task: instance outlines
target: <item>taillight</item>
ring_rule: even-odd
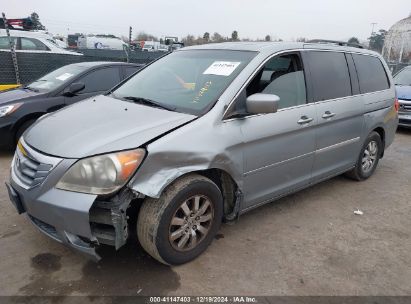
[[[397,113],[399,111],[400,105],[398,99],[399,98],[396,98],[394,103],[394,107]]]

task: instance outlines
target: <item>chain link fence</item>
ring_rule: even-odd
[[[60,54],[43,52],[16,52],[17,58],[17,71],[13,63],[11,50],[0,50],[0,85],[17,84],[17,72],[19,76],[21,85],[28,84],[50,72],[65,65],[73,63],[92,61],[106,61],[127,62],[145,64],[165,54],[164,52],[148,52],[139,50],[126,52],[121,50],[87,49],[81,51],[81,55]]]

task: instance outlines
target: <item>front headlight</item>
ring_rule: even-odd
[[[10,105],[0,107],[0,117],[5,117],[3,116],[9,115],[16,111],[21,105],[23,103],[18,103]]]
[[[123,187],[125,184],[138,168],[145,156],[145,149],[137,149],[135,150],[126,151],[115,153],[101,155],[80,160],[73,165],[65,174],[55,187],[64,190],[94,194],[98,195],[109,194]]]

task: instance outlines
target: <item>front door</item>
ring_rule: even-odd
[[[263,68],[248,85],[245,94],[250,95],[256,93],[273,94],[280,97],[279,110],[275,113],[260,115],[251,115],[242,119],[241,128],[244,144],[243,154],[244,158],[244,197],[243,208],[249,208],[309,184],[314,160],[315,146],[315,127],[317,123],[316,109],[314,104],[307,103],[307,99],[304,70],[299,53],[293,53],[280,55],[273,58],[266,63]]]

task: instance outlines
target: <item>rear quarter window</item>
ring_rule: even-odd
[[[366,93],[384,90],[388,89],[390,86],[388,78],[384,67],[382,63],[378,57],[366,55],[353,54],[353,58],[357,72],[359,81],[360,89],[360,93]]]

